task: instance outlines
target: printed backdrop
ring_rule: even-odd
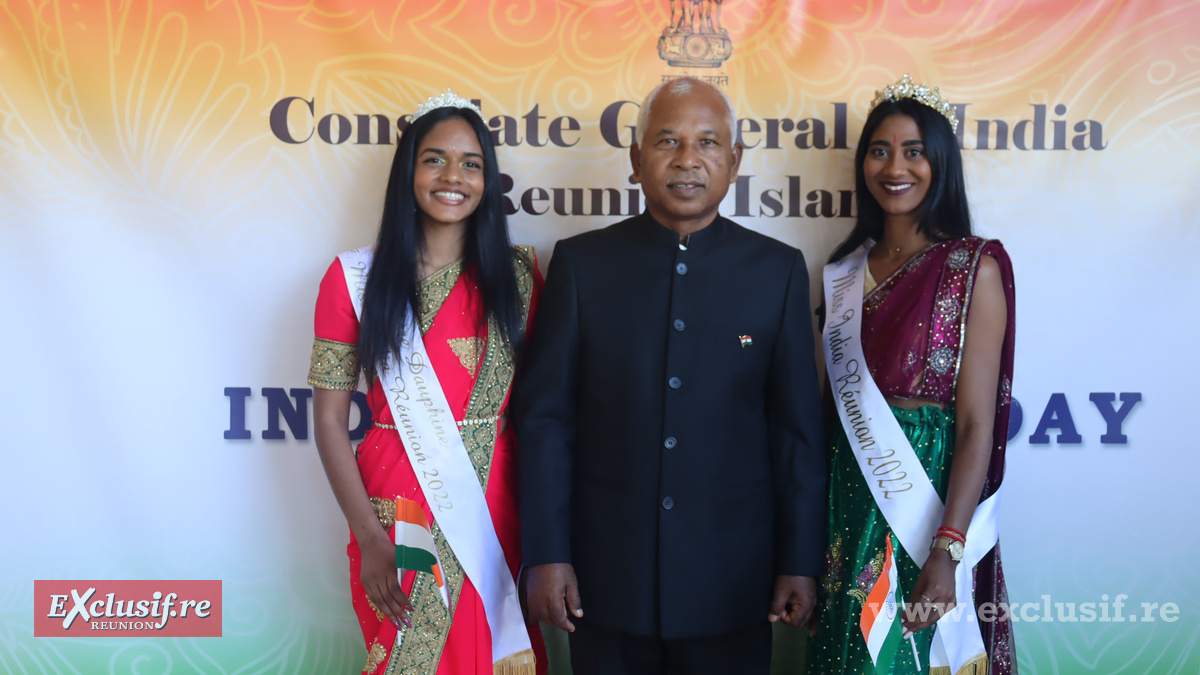
[[[1026,0],[779,2],[761,0],[453,1],[217,0],[210,2],[68,2],[0,1],[0,348],[7,384],[0,412],[0,673],[358,672],[366,656],[348,599],[347,530],[316,456],[306,375],[317,281],[335,254],[373,241],[399,124],[421,101],[448,87],[479,100],[499,144],[515,242],[537,246],[543,270],[555,239],[615,222],[642,207],[626,156],[640,98],[666,77],[693,73],[724,86],[736,105],[747,156],[722,212],[806,252],[816,293],[820,263],[851,228],[852,155],[873,91],[907,72],[940,88],[958,107],[976,229],[1005,243],[1016,265],[1019,329],[1014,394],[1023,412],[1014,422],[1001,531],[1011,599],[1020,605],[1017,658],[1024,673],[1196,673],[1200,665],[1200,546],[1188,501],[1200,471],[1187,384],[1200,380],[1195,344],[1200,240],[1200,3],[1175,1]],[[34,579],[221,579],[225,590],[222,638],[34,638]]]

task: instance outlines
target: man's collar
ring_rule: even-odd
[[[709,225],[687,236],[687,245],[689,249],[697,248],[704,249],[710,247],[722,238],[730,221],[718,214]],[[676,246],[681,243],[679,233],[661,224],[646,209],[640,217],[644,224],[643,229],[654,242],[666,246]]]

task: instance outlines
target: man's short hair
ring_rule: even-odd
[[[682,77],[661,83],[651,90],[643,100],[637,121],[635,142],[640,144],[645,134],[648,123],[651,107],[661,93],[665,91],[670,94],[682,94],[690,91],[698,86],[710,88],[718,93],[727,110],[727,120],[732,141],[736,143],[738,139],[736,115],[732,101],[723,90],[699,79],[688,77]]]

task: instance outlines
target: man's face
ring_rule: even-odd
[[[732,130],[728,128],[727,110],[717,92],[707,87],[697,86],[681,94],[661,93],[652,105],[644,137],[631,148],[633,179],[641,184],[650,213],[662,224],[679,232],[690,232],[708,225],[715,218],[720,203],[737,177],[743,147],[733,142]]]

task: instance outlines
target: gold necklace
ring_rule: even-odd
[[[881,239],[876,245],[882,248],[886,255],[901,255],[903,252],[903,247],[897,247],[893,248],[888,246],[885,246]],[[922,250],[930,245],[927,241],[912,251],[912,253],[905,257],[908,257]]]

